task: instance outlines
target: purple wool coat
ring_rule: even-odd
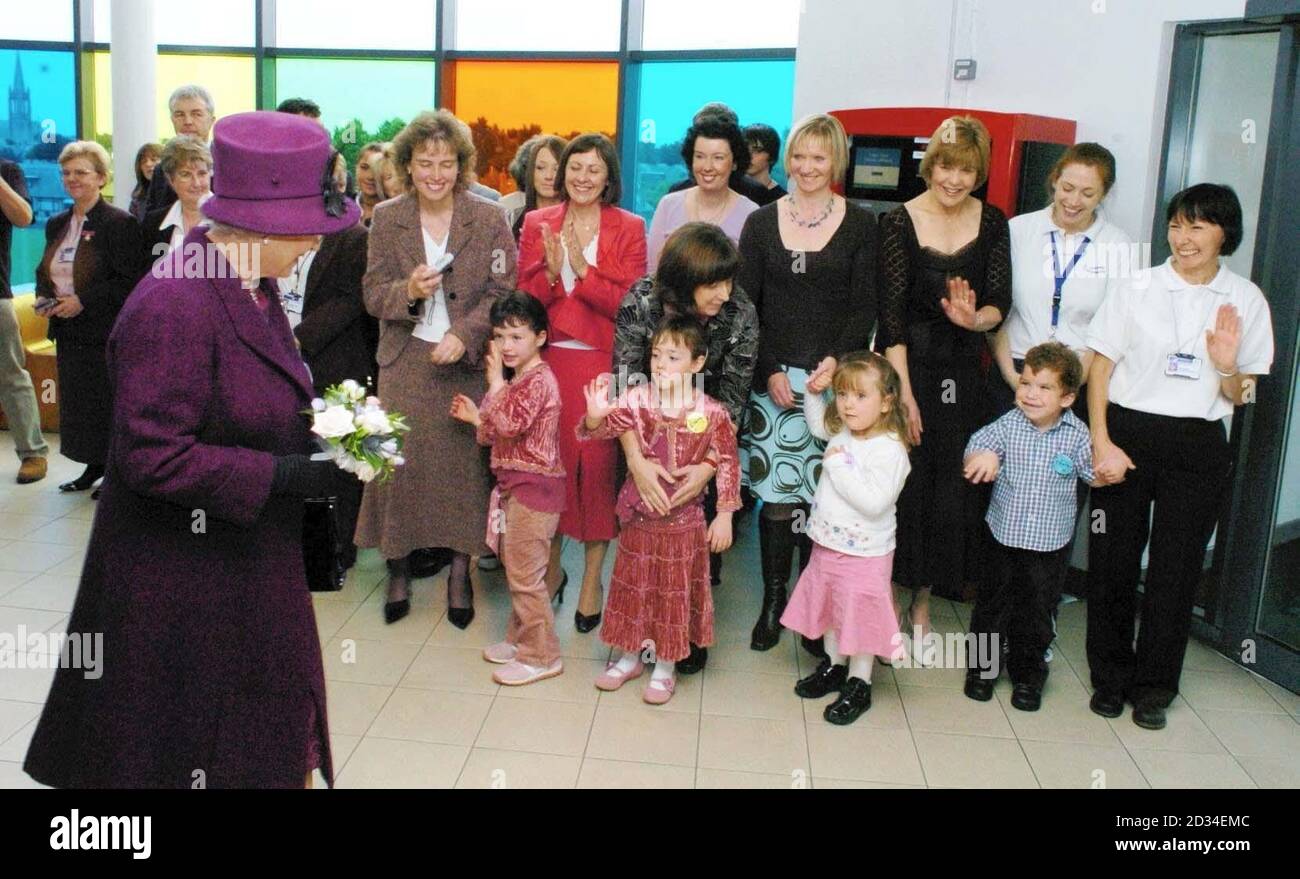
[[[302,557],[302,501],[270,495],[274,455],[310,452],[308,409],[313,390],[281,307],[273,297],[265,315],[235,279],[182,278],[183,249],[176,249],[133,290],[108,341],[107,357],[115,396],[108,466],[68,633],[103,633],[101,678],[88,680],[81,669],[59,668],[23,767],[37,781],[58,787],[302,787],[308,771],[310,735],[319,735],[323,776],[332,784],[322,658]],[[202,226],[189,234],[186,243],[206,243]]]

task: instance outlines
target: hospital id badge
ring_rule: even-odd
[[[1201,376],[1202,359],[1193,355],[1184,353],[1174,353],[1167,356],[1166,375],[1196,380]]]
[[[57,261],[62,264],[72,264],[75,260],[76,250],[75,246],[61,247],[58,253]]]

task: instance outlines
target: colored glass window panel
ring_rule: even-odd
[[[638,77],[636,116],[628,123],[637,129],[627,133],[636,138],[633,167],[624,169],[625,204],[649,221],[658,202],[673,184],[688,177],[688,169],[681,157],[682,142],[696,112],[705,102],[720,101],[735,109],[742,126],[760,122],[772,126],[781,136],[782,151],[790,125],[793,100],[794,62],[782,60],[749,61],[651,62],[633,66],[628,75]],[[778,156],[773,161],[772,176],[784,187],[786,178]]]
[[[255,61],[251,56],[220,55],[159,54],[156,71],[157,76],[155,102],[157,116],[156,127],[158,139],[163,142],[174,135],[167,101],[173,90],[182,85],[199,84],[206,88],[213,97],[217,117],[256,109],[256,84]],[[85,88],[90,89],[94,97],[90,133],[112,150],[112,106],[111,60],[108,52],[95,52],[86,74]],[[125,145],[133,151],[141,145]]]
[[[276,103],[294,97],[311,99],[321,106],[321,120],[351,165],[355,165],[357,151],[368,141],[389,141],[417,112],[433,108],[435,103],[435,65],[432,61],[355,59],[281,58],[275,60]]]
[[[482,183],[505,193],[517,188],[506,170],[519,144],[536,133],[552,133],[566,138],[597,130],[613,138],[617,130],[618,64],[613,62],[491,61],[464,61],[455,63],[449,78],[456,115],[471,126],[478,152],[478,174]]]
[[[329,49],[434,50],[436,40],[436,26],[439,4],[430,0],[386,0],[382,3],[369,5],[351,0],[276,0],[276,46],[290,48]]]
[[[556,0],[541,4],[533,0],[474,0],[460,3],[456,11],[456,49],[479,51],[530,51],[537,52],[560,51],[615,52],[620,48],[621,2],[617,0]]]
[[[0,157],[18,163],[25,177],[35,216],[33,225],[13,229],[11,249],[12,260],[10,281],[16,291],[30,289],[34,282],[34,271],[44,251],[44,226],[50,217],[64,210],[71,203],[63,189],[57,157],[67,143],[77,139],[74,54],[69,52],[0,49],[0,118]]]

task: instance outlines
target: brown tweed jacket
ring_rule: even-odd
[[[515,289],[517,252],[512,234],[500,206],[467,192],[456,192],[454,196],[453,214],[448,237],[447,252],[454,255],[452,267],[443,277],[443,289],[453,332],[466,347],[465,364],[480,368],[491,333],[489,313],[494,300]],[[391,366],[405,348],[417,321],[407,308],[407,282],[414,268],[426,263],[417,196],[409,193],[375,207],[369,236],[368,263],[362,286],[367,310],[381,321],[378,357],[379,367]]]

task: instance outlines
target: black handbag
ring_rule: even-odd
[[[306,499],[304,509],[303,534],[303,557],[309,590],[313,592],[333,592],[341,589],[347,575],[340,550],[336,497]]]

